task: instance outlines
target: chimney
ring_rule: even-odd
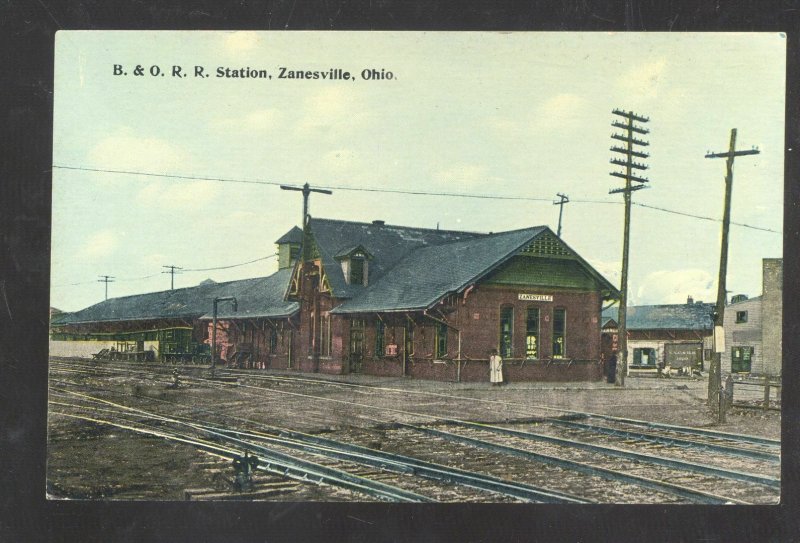
[[[381,226],[385,225],[385,221],[381,220],[374,220],[373,219],[372,224],[376,226]]]
[[[689,305],[691,305],[695,302],[690,294],[687,298],[687,304]]]

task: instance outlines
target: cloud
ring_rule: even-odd
[[[303,136],[312,135],[319,138],[321,130],[336,129],[330,133],[339,137],[345,131],[352,131],[363,128],[370,115],[369,110],[357,96],[353,89],[345,86],[329,86],[312,94],[305,99],[298,124],[298,133]]]
[[[583,114],[588,102],[585,98],[574,94],[563,93],[555,96],[547,100],[539,105],[536,110],[536,121],[543,125],[551,125],[560,124],[566,121],[582,120]]]
[[[155,269],[159,268],[169,262],[168,258],[166,255],[159,253],[153,253],[143,256],[141,259],[141,264],[142,264],[149,269]]]
[[[158,138],[139,137],[132,134],[129,130],[124,129],[120,133],[103,138],[89,151],[88,156],[90,166],[95,168],[134,171],[141,171],[165,173],[185,171],[186,165],[192,163],[190,154],[182,148],[166,140]]]
[[[139,137],[132,134],[130,130],[125,129],[119,133],[102,139],[89,151],[89,162],[91,167],[102,169],[170,174],[187,175],[187,166],[198,163],[191,154],[182,147],[160,138]],[[136,202],[147,207],[157,206],[168,209],[175,208],[185,209],[203,207],[216,198],[220,191],[218,183],[207,180],[186,180],[151,177],[142,177],[135,182],[141,184],[143,180],[149,182],[136,192]],[[107,188],[124,180],[130,182],[131,176],[102,176],[99,183]]]
[[[220,118],[214,123],[217,127],[225,129],[235,129],[240,136],[242,132],[251,132],[262,133],[273,130],[282,128],[282,116],[279,110],[271,108],[263,108],[250,111],[240,116]]]
[[[156,206],[164,208],[189,209],[198,209],[207,205],[216,199],[221,191],[219,184],[209,180],[199,180],[195,181],[155,181],[144,187],[137,195],[137,201],[140,205],[151,207]]]
[[[80,251],[81,256],[87,258],[95,258],[107,256],[114,252],[118,244],[118,238],[116,234],[110,230],[101,230],[89,236]]]
[[[642,64],[633,67],[622,75],[617,81],[617,85],[627,94],[646,98],[655,98],[659,92],[667,64],[666,59],[662,58]]]
[[[364,162],[358,154],[351,149],[342,148],[330,151],[322,155],[321,164],[323,169],[332,180],[351,180],[363,177],[366,167]]]
[[[685,303],[688,296],[692,296],[695,301],[704,301],[708,302],[716,300],[715,279],[709,272],[699,269],[682,269],[678,270],[652,272],[646,276],[637,289],[637,303],[648,304],[674,304]]]
[[[588,259],[589,264],[613,285],[619,289],[621,279],[621,261],[605,261]]]
[[[583,126],[585,122],[589,103],[587,99],[576,94],[568,93],[559,93],[541,102],[526,114],[519,117],[497,116],[490,116],[485,121],[488,128],[501,137],[512,138],[528,137],[532,131],[539,138],[544,130],[561,132],[567,130],[572,131]]]
[[[474,185],[480,183],[485,183],[489,179],[487,166],[472,164],[460,164],[434,173],[434,179],[438,182],[449,184],[453,184]]]

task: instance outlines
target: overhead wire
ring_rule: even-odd
[[[398,189],[359,187],[333,184],[335,185],[320,185],[319,188],[348,191],[450,197],[499,200],[552,202],[552,198],[483,194]],[[212,176],[201,176],[172,174],[126,170],[107,169],[60,165],[53,165],[53,168],[72,170],[166,178],[185,180],[201,180],[230,183],[237,183],[274,186],[287,185],[286,183],[264,180],[243,179]],[[633,205],[658,211],[713,222],[721,222],[721,219],[679,211],[632,201]],[[620,201],[584,199],[570,199],[570,202],[581,203],[621,205]],[[781,232],[773,229],[732,221],[731,224],[745,228],[767,232],[781,234]],[[211,271],[214,267],[207,270],[193,270],[196,271]]]

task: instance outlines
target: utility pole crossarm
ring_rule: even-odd
[[[635,185],[637,186],[632,186],[628,188],[623,188],[613,189],[609,191],[609,194],[625,193],[629,193],[640,190],[645,189],[649,189],[650,187],[646,185]]]
[[[628,143],[632,143],[638,145],[644,146],[648,146],[649,143],[643,140],[638,139],[631,136],[627,136],[620,134],[615,133],[611,135],[612,138]],[[631,127],[631,131],[634,129]]]
[[[740,151],[736,151],[731,154],[731,152],[723,153],[709,153],[705,155],[705,158],[728,158],[732,156],[740,156],[753,155],[760,154],[760,150],[753,148],[754,149]]]
[[[308,260],[308,249],[306,241],[308,231],[307,227],[308,211],[309,197],[312,192],[331,195],[333,191],[326,189],[311,188],[309,183],[304,183],[303,187],[298,187],[286,185],[279,185],[282,190],[298,191],[303,193],[303,208],[302,221],[301,223],[303,231],[303,243],[302,245],[303,261]]]
[[[642,183],[649,182],[649,179],[636,176],[632,175],[633,174],[628,175],[623,173],[617,172],[609,172],[610,175],[624,179],[628,179]]]
[[[98,282],[101,282],[105,283],[105,300],[109,299],[108,298],[108,283],[110,282],[114,282],[114,278],[113,276],[103,275],[99,275],[100,279],[98,279]]]
[[[567,195],[561,193],[557,193],[557,195],[560,199],[559,201],[553,202],[553,205],[560,205],[559,216],[557,235],[559,237],[561,237],[562,220],[563,208],[565,204],[569,202],[569,199]]]
[[[164,265],[166,266],[162,266],[162,267],[167,269],[167,271],[162,271],[162,273],[169,273],[171,276],[171,286],[170,290],[174,290],[174,276],[176,273],[180,273],[181,272],[175,270],[182,270],[183,268],[177,266],[171,265]]]
[[[616,146],[612,146],[610,149],[611,151],[627,155],[634,157],[645,159],[649,157],[649,154],[631,149],[631,150],[621,147]]]
[[[649,129],[644,128],[640,127],[632,126],[631,130],[640,134],[649,134]],[[612,122],[612,126],[623,129],[627,130],[629,125],[616,121]]]

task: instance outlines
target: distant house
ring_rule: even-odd
[[[777,376],[781,376],[782,312],[782,259],[762,259],[762,296],[751,298],[741,295],[734,296],[731,303],[726,308],[724,316],[725,342],[726,348],[722,355],[722,372]]]
[[[656,373],[659,365],[674,368],[690,368],[703,369],[711,357],[712,314],[715,304],[694,301],[690,296],[685,304],[645,305],[628,307],[626,318],[628,359],[629,373]],[[614,307],[604,312],[604,335],[616,333],[616,325],[618,321],[618,308]]]

